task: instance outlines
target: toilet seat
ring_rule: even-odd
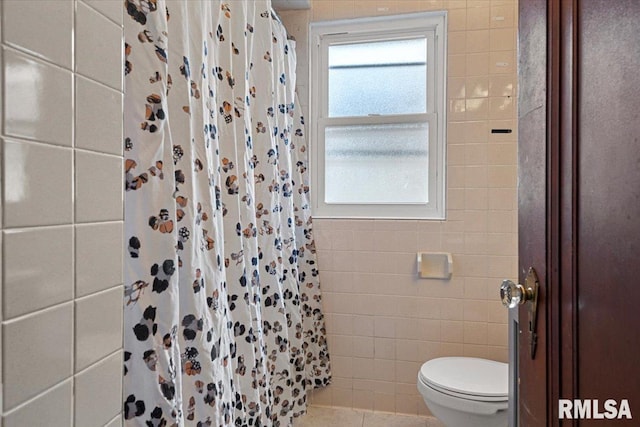
[[[476,401],[477,402],[496,402],[496,403],[508,401],[508,396],[478,396],[470,394],[457,392],[446,389],[424,380],[423,378],[418,379],[424,386],[429,388],[437,392],[460,399]]]
[[[419,375],[419,381],[429,388],[453,397],[481,402],[508,402],[508,364],[483,359],[464,357],[445,357],[431,360],[422,365]]]

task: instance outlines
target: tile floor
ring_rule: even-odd
[[[415,416],[398,414],[376,412],[346,408],[327,407],[317,406],[310,406],[307,413],[294,421],[294,427],[444,427],[439,421],[432,417]]]

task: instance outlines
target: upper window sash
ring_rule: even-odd
[[[321,104],[318,117],[359,117],[367,114],[351,115],[329,115],[330,91],[330,79],[329,52],[330,48],[336,46],[401,41],[425,39],[425,56],[426,62],[424,78],[426,97],[425,101],[426,107],[418,112],[414,110],[407,113],[431,113],[436,111],[437,94],[434,77],[437,75],[436,32],[432,30],[408,31],[409,30],[399,31],[395,30],[390,32],[379,31],[375,33],[363,32],[352,34],[339,34],[319,35],[319,48],[320,72],[318,84]],[[375,115],[387,115],[386,113],[371,112]],[[380,74],[385,73],[382,68]],[[395,114],[408,114],[400,112]]]
[[[444,36],[446,30],[445,25],[445,12],[428,12],[414,14],[398,15],[391,21],[386,17],[376,17],[364,19],[355,23],[349,20],[318,22],[312,24],[310,41],[314,46],[311,50],[311,54],[316,57],[311,62],[321,65],[321,69],[326,71],[320,76],[318,91],[322,96],[320,111],[316,111],[317,117],[327,117],[329,108],[328,101],[328,72],[329,66],[328,47],[334,45],[363,42],[387,41],[396,39],[400,40],[418,37],[425,37],[427,41],[427,75],[433,75],[440,66],[437,62],[437,57],[446,62],[444,51],[440,43],[441,51],[436,53],[438,46],[438,40]],[[436,84],[445,82],[436,82],[431,78],[427,78],[427,112],[434,112],[441,96],[438,92],[439,88]]]

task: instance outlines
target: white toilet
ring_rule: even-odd
[[[423,364],[418,375],[418,388],[432,414],[448,427],[506,427],[508,423],[508,364],[478,358],[460,357],[444,357],[431,360]]]

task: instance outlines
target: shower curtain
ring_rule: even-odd
[[[306,393],[312,388],[329,384],[330,373],[308,198],[307,155],[303,121],[295,97],[295,46],[267,0],[204,1],[125,0],[125,237],[124,414],[126,426],[287,426],[306,409]]]

